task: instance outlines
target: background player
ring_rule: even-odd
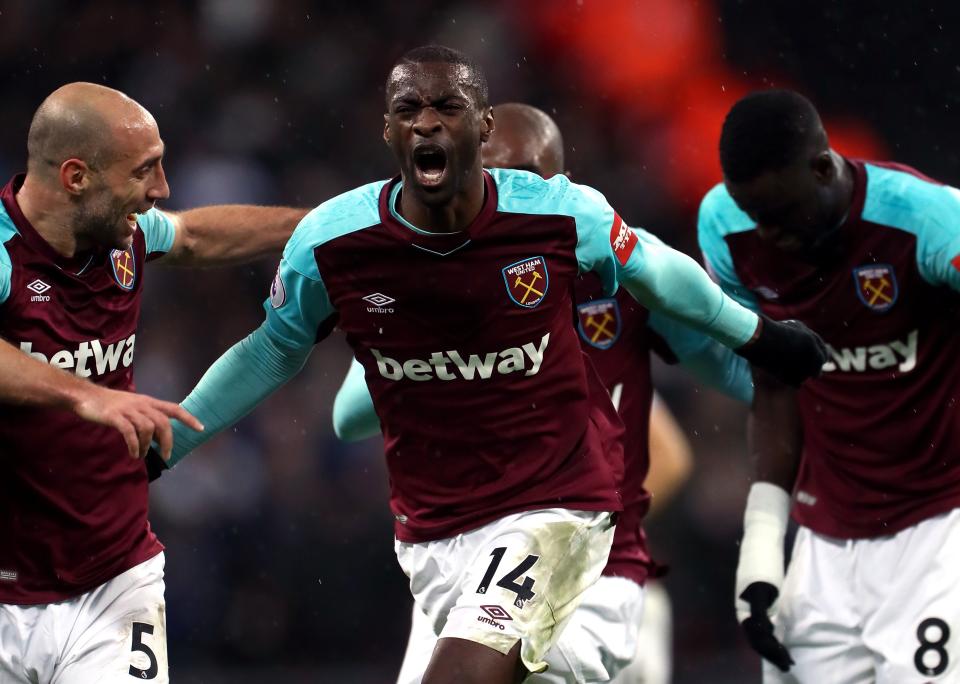
[[[626,427],[624,445],[626,480],[624,495],[625,510],[617,527],[610,559],[599,581],[585,593],[582,603],[547,659],[548,672],[530,677],[530,682],[608,681],[630,662],[630,672],[621,673],[613,681],[653,683],[670,681],[669,599],[660,587],[648,592],[659,569],[650,558],[640,523],[652,501],[646,491],[648,460],[656,464],[657,480],[653,492],[669,497],[686,477],[691,464],[690,446],[667,408],[660,402],[652,409],[653,392],[650,375],[650,352],[655,350],[671,363],[676,362],[675,347],[703,380],[747,401],[753,396],[748,363],[703,336],[676,325],[661,316],[653,316],[622,290],[613,298],[603,298],[600,280],[588,273],[576,283],[577,324],[581,347],[594,364]],[[529,105],[510,103],[493,107],[498,128],[481,150],[484,167],[528,170],[547,179],[564,171],[564,145],[559,127],[545,112]],[[353,441],[379,434],[380,424],[364,380],[363,367],[355,360],[333,404],[334,428],[339,437]],[[419,684],[437,640],[427,615],[415,605],[412,612],[411,635],[398,679],[399,684]],[[642,615],[651,617],[645,633],[641,634]],[[640,648],[644,658],[634,658]]]
[[[609,442],[619,423],[605,391],[583,365],[568,362],[580,356],[576,335],[569,324],[573,281],[580,271],[598,270],[612,293],[618,280],[647,304],[673,314],[797,383],[819,370],[823,354],[818,338],[803,328],[761,320],[727,298],[684,256],[653,241],[640,242],[596,192],[558,177],[549,182],[526,172],[481,169],[480,147],[494,129],[485,80],[479,67],[458,52],[432,45],[409,52],[389,72],[384,137],[399,162],[401,178],[366,185],[324,203],[308,215],[289,242],[266,305],[267,322],[217,360],[184,403],[206,424],[205,437],[233,423],[301,368],[314,344],[339,324],[367,373],[367,383],[384,423],[399,558],[423,607],[443,630],[424,678],[428,682],[509,682],[545,667],[542,659],[583,592],[603,570],[612,537],[609,511],[618,509],[619,448]],[[174,459],[203,440],[178,430]]]
[[[816,110],[806,98],[788,90],[752,93],[733,106],[724,123],[719,149],[725,180],[703,199],[699,220],[700,242],[708,264],[728,293],[767,315],[795,317],[821,331],[831,353],[822,375],[794,393],[759,373],[750,429],[757,476],[747,502],[736,589],[738,614],[753,646],[775,666],[763,664],[766,682],[897,682],[955,681],[958,675],[960,604],[956,551],[960,546],[960,462],[956,458],[960,421],[957,406],[960,297],[960,193],[901,165],[845,159],[832,150]],[[787,577],[783,579],[783,541],[792,491],[792,515],[800,524]],[[776,618],[776,641],[768,615]]]
[[[178,406],[133,394],[133,359],[146,260],[156,257],[177,264],[217,264],[255,257],[278,250],[304,212],[300,210],[242,206],[209,207],[177,214],[160,213],[153,205],[170,195],[162,164],[164,148],[154,119],[143,107],[116,90],[88,83],[73,83],[55,90],[38,108],[29,129],[27,175],[16,177],[0,191],[0,424],[0,593],[0,682],[130,682],[131,677],[167,681],[162,547],[147,523],[147,475],[143,462],[129,457],[145,452],[153,436],[169,451],[171,436],[168,416],[176,416],[196,430],[202,426]]]

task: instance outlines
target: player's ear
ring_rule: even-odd
[[[89,185],[91,181],[91,169],[83,160],[72,158],[65,161],[60,165],[59,174],[59,179],[62,186],[68,193],[75,195],[81,194]]]
[[[495,129],[495,125],[493,111],[493,107],[487,106],[481,117],[481,129],[480,133],[481,143],[486,143]]]
[[[391,141],[389,136],[391,135],[389,121],[389,115],[384,113],[384,124],[383,139],[386,144],[389,145]]]
[[[818,182],[825,185],[831,183],[834,179],[836,175],[836,168],[832,154],[829,150],[824,150],[816,155],[811,162],[811,168]]]

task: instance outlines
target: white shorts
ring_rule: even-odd
[[[441,638],[452,637],[478,642],[506,654],[521,640],[520,657],[529,672],[539,672],[547,667],[544,657],[572,615],[587,588],[597,580],[606,564],[614,531],[611,513],[545,509],[511,514],[479,528],[450,538],[416,544],[396,541],[395,548],[400,566],[410,579],[411,591],[420,610],[425,614],[431,631]]]
[[[624,578],[603,576],[583,594],[582,601],[563,631],[558,641],[544,656],[549,668],[544,672],[532,675],[525,680],[525,684],[553,684],[606,682],[633,659],[636,652],[641,612],[645,610],[644,589],[634,582]],[[437,638],[425,613],[414,604],[409,640],[397,684],[420,684],[436,643]],[[624,680],[632,683],[646,680]]]
[[[668,593],[660,581],[650,579],[644,586],[643,608],[635,656],[630,664],[612,679],[610,684],[669,684],[672,676],[672,610]]]
[[[764,683],[799,684],[831,682],[846,684],[935,684],[960,681],[960,508],[920,523],[891,536],[858,540],[841,540],[824,536],[800,527],[781,594],[779,614],[775,617],[776,631],[796,663],[786,675],[764,662]]]
[[[167,659],[164,590],[164,555],[161,553],[79,597],[55,603],[29,606],[0,604],[0,681],[4,684],[131,684],[135,681],[150,681],[156,684],[167,684],[169,680]]]

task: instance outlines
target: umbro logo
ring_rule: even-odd
[[[378,292],[377,293],[373,293],[362,298],[365,301],[375,306],[380,307],[393,303],[395,299]]]
[[[52,287],[47,284],[38,278],[27,285],[26,287],[37,294],[43,294]]]
[[[45,294],[47,291],[51,289],[51,286],[39,279],[35,279],[25,287],[35,293],[31,298],[31,302],[47,302],[51,300],[50,296]]]
[[[367,307],[367,311],[373,313],[394,313],[394,309],[388,306],[396,301],[395,299],[379,292],[375,292],[363,297],[363,300],[373,306]]]

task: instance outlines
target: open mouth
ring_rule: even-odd
[[[445,173],[447,162],[447,154],[442,146],[427,143],[416,147],[413,152],[414,166],[418,182],[424,186],[438,186],[442,181]]]
[[[135,232],[137,228],[137,213],[130,213],[126,215],[126,220],[131,230],[131,232]]]

